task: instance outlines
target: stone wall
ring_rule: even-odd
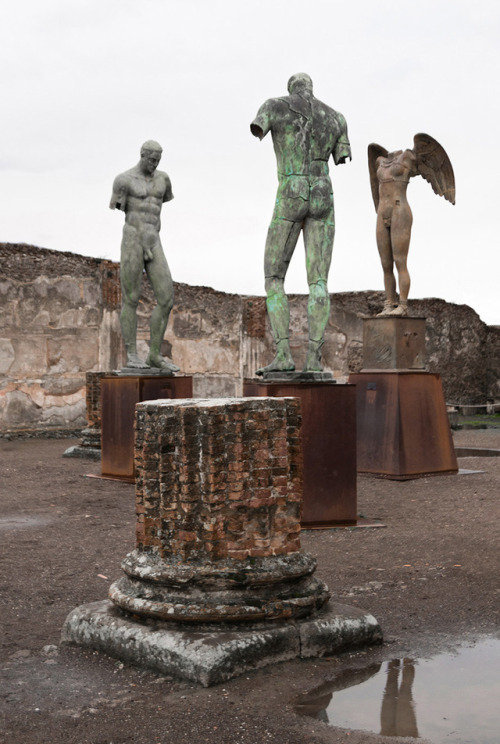
[[[87,372],[107,372],[122,366],[123,352],[119,323],[120,292],[118,263],[24,245],[0,244],[0,432],[80,428],[86,424],[85,397],[85,376]],[[196,398],[241,396],[243,377],[253,377],[257,368],[271,361],[274,349],[263,297],[243,297],[203,287],[175,284],[175,301],[162,352],[180,365],[182,372],[193,376],[193,393]],[[427,351],[429,371],[442,373],[447,402],[479,405],[500,397],[500,328],[486,326],[471,308],[432,299],[410,301],[411,314],[427,317]],[[382,308],[382,292],[368,292],[331,294],[332,308],[323,350],[325,364],[338,381],[346,381],[349,372],[360,370],[362,357],[362,315],[373,315]],[[306,296],[291,295],[291,346],[298,370],[303,365],[307,343]],[[146,356],[152,292],[145,281],[139,308],[138,350]]]
[[[119,299],[117,292],[118,266],[110,262],[22,245],[0,244],[0,430],[49,429],[80,427],[85,424],[85,374],[87,370],[109,369],[117,364],[120,354],[120,338],[117,332]]]

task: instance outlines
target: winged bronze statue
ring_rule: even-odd
[[[406,316],[408,312],[408,296],[410,285],[410,278],[407,267],[407,259],[411,234],[412,214],[406,195],[407,188],[410,178],[420,175],[430,183],[435,193],[455,205],[455,180],[452,166],[447,154],[441,145],[429,135],[422,133],[414,135],[414,148],[389,152],[381,146],[373,143],[368,146],[368,157],[371,187],[377,216],[376,237],[384,275],[385,299],[384,307],[380,315],[393,315]],[[394,263],[398,274],[399,302],[397,298]]]

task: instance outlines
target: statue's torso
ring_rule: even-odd
[[[170,180],[167,174],[161,171],[157,171],[150,177],[143,174],[137,166],[122,174],[115,179],[112,204],[125,211],[125,224],[138,228],[148,225],[159,231],[161,226],[160,219],[161,208],[164,201],[172,199],[172,193]]]
[[[126,223],[131,225],[138,226],[139,221],[157,226],[158,230],[160,229],[160,215],[168,178],[166,174],[157,171],[151,179],[128,172],[127,178],[128,186],[128,194],[126,214]]]
[[[306,176],[329,176],[328,161],[335,148],[337,142],[345,127],[341,115],[314,97],[306,98],[299,96],[289,96],[281,98],[269,99],[260,109],[255,122],[262,121],[264,134],[271,130],[279,176],[301,175]]]
[[[404,202],[406,205],[406,193],[409,179],[417,173],[415,164],[416,160],[415,156],[412,150],[406,150],[404,151],[398,151],[378,158],[376,162],[376,172],[379,185],[379,206],[393,204],[397,199],[398,205]]]

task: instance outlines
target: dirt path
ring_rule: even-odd
[[[344,670],[403,656],[423,656],[484,635],[500,636],[499,545],[500,526],[500,458],[462,458],[459,467],[484,471],[477,474],[428,478],[401,483],[360,476],[358,483],[358,512],[385,523],[385,529],[307,531],[302,534],[303,547],[319,558],[318,572],[339,601],[368,609],[380,621],[386,641],[383,647],[327,660],[289,662],[248,674],[217,687],[205,689],[129,667],[96,653],[58,646],[61,627],[68,612],[78,605],[105,598],[109,584],[121,575],[120,562],[134,544],[134,486],[84,477],[99,470],[96,462],[62,458],[62,453],[73,441],[31,439],[0,442],[0,603],[0,743],[150,744],[186,742],[228,744],[292,744],[330,742],[396,744],[400,739],[343,731],[293,713],[292,699]],[[456,445],[500,448],[500,430],[459,431],[454,434]]]

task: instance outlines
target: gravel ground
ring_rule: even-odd
[[[395,744],[403,739],[334,728],[317,720],[295,714],[293,699],[342,673],[395,658],[427,656],[487,637],[500,637],[499,538],[500,458],[461,457],[460,468],[482,472],[397,482],[367,477],[358,478],[358,511],[368,518],[381,520],[385,528],[304,531],[302,537],[303,548],[319,557],[318,575],[327,582],[336,600],[369,610],[381,623],[385,640],[384,646],[322,660],[288,662],[252,672],[219,686],[206,689],[124,665],[101,654],[59,645],[60,630],[67,614],[78,605],[105,598],[109,584],[121,576],[120,561],[134,546],[134,489],[131,485],[84,477],[99,470],[97,462],[62,458],[62,452],[76,440],[27,439],[0,442],[1,503],[0,532],[1,540],[0,743],[155,744],[190,742],[226,744],[311,744],[347,742],[354,744]],[[455,445],[500,449],[500,429],[454,432]]]

